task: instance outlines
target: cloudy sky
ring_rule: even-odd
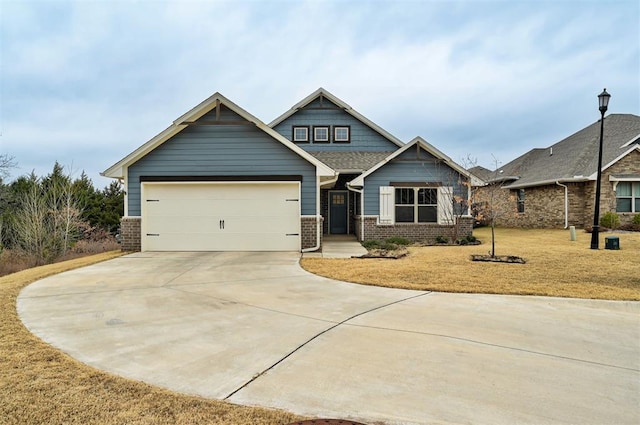
[[[460,163],[469,156],[491,169],[495,158],[503,164],[533,148],[548,146],[598,120],[597,96],[605,86],[612,96],[608,113],[640,113],[640,3],[636,0],[478,1],[194,1],[90,1],[0,0],[0,153],[12,155],[19,165],[12,173],[12,178],[34,171],[39,175],[48,174],[56,160],[77,173],[84,169],[100,189],[110,182],[98,174],[167,127],[171,122],[217,90],[267,123],[321,86],[388,131],[406,142],[419,135]]]

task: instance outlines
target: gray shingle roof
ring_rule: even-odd
[[[574,180],[582,178],[586,179],[591,175],[597,172],[597,166],[600,131],[600,119],[598,121],[553,145],[544,149],[534,149],[519,157],[499,169],[501,175],[518,177],[506,187],[519,187],[534,186],[556,180],[561,181]],[[603,167],[612,162],[633,147],[633,145],[625,145],[640,135],[640,116],[629,114],[612,114],[604,118]]]
[[[393,152],[379,152],[347,151],[335,152],[337,151],[321,151],[319,152],[309,152],[314,157],[333,169],[337,171],[352,171],[356,170],[363,172],[377,164]]]

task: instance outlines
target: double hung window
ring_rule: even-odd
[[[395,221],[399,223],[426,223],[438,221],[437,207],[438,201],[438,193],[437,188],[395,188]]]

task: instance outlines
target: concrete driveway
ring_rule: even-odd
[[[138,253],[38,281],[24,289],[18,299],[18,311],[25,325],[38,336],[86,364],[123,376],[178,391],[237,403],[280,408],[305,415],[349,419],[367,423],[404,424],[523,424],[640,424],[640,303],[596,301],[530,297],[453,294],[386,289],[338,282],[308,274],[298,266],[299,253]]]

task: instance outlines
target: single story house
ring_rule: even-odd
[[[473,198],[476,204],[483,204],[493,194],[496,215],[496,223],[508,227],[556,228],[572,226],[580,228],[591,228],[593,221],[601,122],[598,121],[547,148],[534,149],[494,171],[479,167],[471,168],[470,172],[486,182],[485,186],[476,188]],[[604,117],[602,170],[600,208],[600,217],[607,212],[616,212],[620,217],[621,224],[630,224],[636,214],[640,214],[640,116],[629,114],[612,114]]]
[[[468,206],[471,183],[471,174],[419,136],[405,144],[321,87],[267,125],[218,92],[177,119],[166,129],[106,170],[101,175],[122,180],[125,187],[125,214],[121,222],[122,250],[163,251],[241,251],[310,251],[320,249],[324,234],[355,234],[360,241],[398,236],[414,240],[432,241],[439,236],[454,235],[461,238],[472,233],[472,221]]]

